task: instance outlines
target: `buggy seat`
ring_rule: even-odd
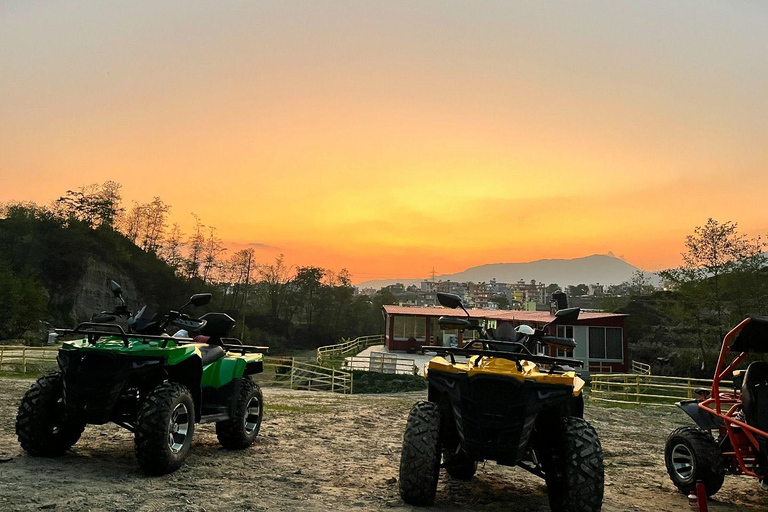
[[[756,361],[749,365],[744,376],[742,387],[742,407],[747,424],[763,431],[768,432],[768,362]]]

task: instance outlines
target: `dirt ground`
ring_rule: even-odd
[[[416,509],[399,501],[397,479],[402,433],[410,406],[426,394],[340,396],[324,393],[265,389],[266,414],[258,441],[244,452],[228,452],[218,446],[213,425],[198,426],[193,448],[184,467],[172,475],[150,478],[139,473],[133,455],[132,434],[114,425],[90,426],[69,454],[59,459],[32,458],[20,451],[14,432],[14,420],[19,401],[31,380],[0,379],[0,510],[153,511],[286,510],[296,511]],[[648,408],[633,410],[588,406],[586,414],[602,438],[606,465],[605,512],[647,511],[660,512],[689,510],[686,498],[675,490],[664,471],[663,445],[666,436],[676,425],[689,423],[677,408]],[[457,482],[442,473],[434,510],[548,512],[544,482],[520,469],[485,463],[471,482]],[[756,481],[746,477],[727,477],[723,488],[710,503],[710,511],[768,511],[768,494],[760,490]]]

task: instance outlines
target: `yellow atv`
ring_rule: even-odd
[[[552,512],[600,512],[603,499],[604,473],[601,444],[593,427],[583,419],[583,381],[572,368],[583,364],[580,360],[540,355],[540,347],[548,345],[562,349],[575,348],[574,340],[546,335],[546,327],[575,321],[580,313],[578,307],[557,311],[554,321],[541,330],[519,325],[511,339],[501,340],[482,328],[477,320],[472,319],[456,295],[438,293],[438,300],[444,307],[461,308],[468,318],[442,317],[438,321],[443,329],[475,330],[479,332],[479,338],[462,348],[427,346],[422,350],[437,352],[438,356],[429,361],[427,373],[429,383],[428,400],[414,404],[409,416],[404,436],[400,467],[400,495],[407,504],[428,505],[434,502],[440,469],[444,468],[453,479],[468,480],[474,476],[478,461],[493,460],[502,465],[518,466],[546,480],[550,506]],[[464,362],[457,361],[456,356],[468,357]]]

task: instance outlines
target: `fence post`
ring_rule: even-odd
[[[289,389],[294,389],[294,358],[291,358],[290,373]]]
[[[693,398],[693,392],[692,387],[691,380],[692,379],[688,378],[687,383],[687,395],[689,399]]]
[[[4,352],[4,348],[0,347],[0,371],[2,370],[3,358]]]
[[[639,374],[636,378],[636,384],[637,382],[636,391],[636,403],[640,403],[640,378]]]
[[[335,387],[336,375],[335,377],[336,370],[334,369],[332,369],[332,373],[331,390],[333,392],[335,392]]]
[[[26,347],[23,347],[22,352],[22,361],[23,373],[25,373],[25,375],[27,370],[26,363]]]

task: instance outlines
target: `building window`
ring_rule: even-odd
[[[622,329],[614,327],[589,327],[589,358],[593,360],[623,360],[623,348]]]
[[[572,339],[574,339],[574,335],[573,326],[565,326],[561,325],[557,327],[557,336]],[[555,349],[554,354],[557,357],[573,357],[573,349]]]

